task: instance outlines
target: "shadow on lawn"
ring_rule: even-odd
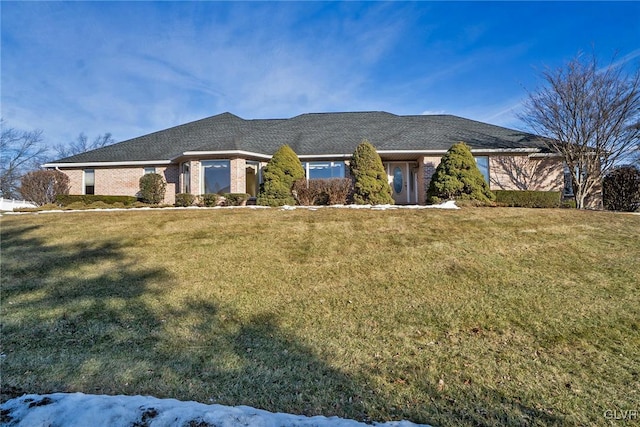
[[[79,391],[90,393],[115,391],[112,387],[93,386],[90,381],[95,378],[94,373],[109,366],[108,360],[115,349],[126,352],[136,340],[143,340],[146,333],[161,325],[139,300],[144,296],[158,294],[157,290],[147,287],[150,282],[168,278],[168,274],[161,269],[136,268],[135,261],[126,258],[123,252],[123,243],[96,236],[96,240],[65,244],[52,244],[38,236],[39,226],[23,226],[17,221],[7,221],[2,224],[2,354],[2,380],[3,400],[16,394]]]
[[[2,352],[6,356],[1,359],[3,400],[25,393],[80,392],[99,394],[144,394],[228,405],[248,405],[276,412],[348,417],[364,421],[404,418],[423,423],[484,426],[511,423],[522,413],[521,425],[561,424],[562,419],[524,406],[494,392],[482,389],[464,397],[467,401],[452,401],[430,384],[416,385],[411,403],[396,395],[392,387],[373,386],[374,371],[344,372],[333,367],[298,337],[281,327],[277,315],[269,312],[244,315],[224,306],[221,302],[190,296],[176,303],[169,294],[176,278],[163,268],[150,269],[140,267],[126,255],[124,243],[97,236],[95,241],[58,245],[48,243],[37,236],[38,226],[21,226],[17,221],[2,226]]]

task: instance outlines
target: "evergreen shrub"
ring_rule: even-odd
[[[287,145],[283,145],[277,150],[264,168],[263,173],[263,182],[261,190],[257,198],[257,204],[268,206],[294,205],[296,202],[292,194],[292,187],[294,182],[305,177],[305,173],[300,161],[295,152]]]
[[[145,174],[140,178],[139,183],[140,192],[139,193],[141,202],[156,205],[162,202],[164,199],[166,188],[166,183],[161,175],[156,173],[151,173],[149,174]]]
[[[495,201],[495,197],[477,166],[476,162],[468,146],[461,142],[452,146],[442,158],[430,182],[427,193],[427,202],[434,204],[449,200],[475,200],[487,204],[491,204]]]
[[[357,204],[393,204],[392,191],[388,182],[388,178],[380,157],[372,144],[364,139],[357,147],[353,155],[350,165],[350,169],[353,180],[353,201]]]

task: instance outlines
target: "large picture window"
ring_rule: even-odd
[[[323,161],[325,162],[303,162],[302,165],[305,170],[308,179],[321,179],[340,178],[344,178],[345,174],[345,166],[344,162]]]
[[[487,183],[490,183],[489,178],[490,180],[489,171],[489,157],[485,156],[477,156],[473,158],[475,158],[477,165],[478,168],[482,174],[484,178]]]
[[[203,193],[205,194],[216,193],[221,194],[230,192],[230,160],[209,160],[201,162],[202,170]]]

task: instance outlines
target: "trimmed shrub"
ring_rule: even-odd
[[[349,198],[353,191],[353,181],[349,178],[333,178],[331,179],[322,180],[324,185],[324,190],[327,196],[329,205],[347,204]]]
[[[37,170],[25,174],[21,179],[20,193],[24,199],[32,202],[39,206],[55,202],[57,195],[68,194],[70,186],[68,176],[62,172],[57,170]]]
[[[633,212],[640,209],[640,170],[634,166],[623,166],[613,170],[604,177],[603,182],[603,202],[605,209],[620,211]]]
[[[318,201],[320,195],[319,188],[315,184],[316,180],[312,180],[308,181],[305,178],[295,181],[292,188],[292,192],[298,204],[304,206],[309,206],[316,205]]]
[[[175,201],[174,205],[177,207],[186,207],[191,206],[193,205],[195,201],[195,197],[193,194],[187,193],[178,193],[175,197]]]
[[[350,164],[350,169],[353,180],[353,201],[357,204],[394,204],[391,187],[388,182],[388,178],[379,155],[373,146],[368,141],[363,140],[356,149]]]
[[[219,205],[221,201],[222,196],[216,193],[206,193],[208,194],[203,194],[198,197],[198,204],[199,206],[210,207],[214,207]]]
[[[264,168],[263,173],[263,182],[261,190],[257,198],[257,204],[262,205],[271,206],[294,205],[296,202],[292,194],[292,187],[294,182],[305,177],[305,172],[295,152],[287,145],[283,145],[277,150]]]
[[[557,208],[561,206],[561,192],[557,191],[535,191],[495,190],[496,202],[500,205],[512,207],[541,208]]]
[[[293,193],[298,203],[303,206],[347,204],[348,198],[352,190],[352,180],[348,178],[333,178],[329,179],[316,179],[307,181],[306,179],[297,180],[293,186]]]
[[[166,188],[166,183],[161,175],[156,173],[150,173],[142,176],[139,181],[139,186],[140,190],[139,195],[142,202],[156,205],[162,202],[164,199]]]
[[[120,196],[98,195],[58,195],[56,198],[56,204],[67,207],[72,204],[79,203],[86,205],[96,202],[103,202],[107,204],[121,203],[125,206],[132,206],[137,200],[137,198],[133,196]]]
[[[461,142],[452,146],[442,158],[430,182],[427,193],[427,202],[435,204],[448,200],[476,200],[486,204],[490,204],[495,201],[495,197],[477,166],[476,162],[468,146]]]
[[[223,193],[224,200],[224,206],[241,206],[247,203],[245,202],[249,199],[250,195],[245,193]]]

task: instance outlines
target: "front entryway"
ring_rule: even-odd
[[[396,204],[413,204],[417,203],[417,195],[415,191],[416,183],[415,164],[408,162],[392,162],[384,164],[386,169],[392,191],[393,198]]]

